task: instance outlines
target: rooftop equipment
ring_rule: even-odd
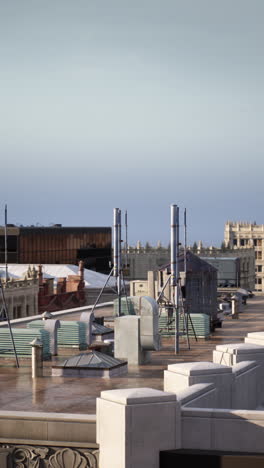
[[[43,346],[43,359],[48,361],[51,357],[50,346],[50,339],[49,332],[39,327],[34,329],[25,329],[19,328],[13,329],[13,336],[16,347],[17,355],[21,357],[26,357],[31,358],[32,348],[31,343],[35,338],[39,338],[42,342]],[[13,355],[12,343],[9,330],[6,328],[0,328],[0,341],[1,345],[0,356],[4,357],[8,357]]]

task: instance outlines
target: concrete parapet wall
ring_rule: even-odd
[[[177,394],[177,400],[180,404],[180,405],[185,407],[212,408],[216,406],[217,395],[214,385],[209,383],[210,384],[197,384],[187,388],[183,390]]]
[[[256,381],[257,393],[257,402],[256,406],[263,404],[264,398],[263,392],[264,380],[264,347],[253,343],[229,343],[231,344],[217,346],[215,351],[213,351],[213,363],[219,363],[224,364],[232,367],[242,362],[248,361],[252,361],[256,362],[258,366],[257,373]]]
[[[234,345],[218,346],[214,354],[215,362],[185,363],[169,365],[164,374],[164,392],[158,392],[155,399],[155,391],[150,389],[131,389],[103,392],[98,400],[98,418],[97,441],[100,445],[100,468],[159,468],[157,454],[163,450],[172,450],[176,448],[225,452],[254,453],[264,453],[264,411],[253,411],[259,403],[259,390],[262,383],[263,352],[264,347],[239,343]],[[117,429],[113,431],[112,421]],[[170,399],[174,393],[175,401]],[[255,356],[256,360],[247,360]]]
[[[96,415],[69,414],[59,413],[23,412],[15,411],[0,411],[0,443],[30,444],[34,445],[38,444],[43,445],[65,445],[69,447],[97,447],[96,440]]]
[[[257,389],[257,381],[259,373],[259,366],[253,361],[245,361],[240,363],[233,367],[233,372],[234,378],[232,392],[232,404],[231,408],[235,409],[239,409],[254,410],[258,406]]]
[[[182,430],[181,436],[182,444],[182,448],[191,449],[208,450],[229,451],[245,453],[263,453],[264,429],[264,411],[229,410],[213,409],[182,408],[182,416],[181,420]]]

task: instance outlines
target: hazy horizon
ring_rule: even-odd
[[[220,245],[224,236],[224,225],[227,220],[246,220],[263,224],[262,210],[263,188],[263,89],[264,69],[262,56],[264,3],[259,0],[238,0],[217,2],[210,0],[163,1],[151,0],[104,0],[97,2],[90,0],[38,0],[0,0],[0,48],[1,60],[0,81],[0,134],[2,162],[0,224],[4,224],[4,204],[8,203],[8,222],[22,225],[61,223],[65,226],[111,226],[113,207],[128,211],[129,243],[144,242],[168,244],[170,233],[170,203],[176,203],[180,207],[182,228],[183,210],[187,207],[188,231],[188,244],[201,240],[206,245]]]

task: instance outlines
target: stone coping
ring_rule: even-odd
[[[102,399],[117,403],[124,405],[143,404],[155,403],[176,402],[176,395],[173,393],[165,392],[157,390],[150,388],[135,388],[131,389],[124,389],[110,390],[101,392],[101,397]]]
[[[251,338],[250,337],[259,339],[264,341],[264,332],[249,332],[247,335],[247,337]]]
[[[175,373],[188,376],[199,375],[222,374],[227,373],[232,373],[232,368],[228,366],[223,365],[210,362],[190,362],[192,363],[172,364],[168,365],[168,370]]]
[[[217,345],[216,347],[216,351],[219,351],[231,354],[249,354],[251,350],[254,353],[264,353],[264,346],[258,345],[259,344],[241,343],[229,343],[231,344],[221,345]]]
[[[256,361],[243,361],[232,367],[232,369],[233,373],[237,376],[251,369],[259,367]]]
[[[8,444],[21,445],[42,446],[46,446],[48,445],[52,447],[53,446],[63,447],[63,446],[67,447],[76,448],[99,448],[99,445],[95,442],[76,442],[47,440],[29,439],[31,438],[23,439],[6,437],[8,438],[1,438],[0,436],[0,444]]]
[[[206,383],[204,384],[196,384],[189,387],[177,393],[177,401],[182,405],[195,399],[210,392],[215,389],[215,387],[213,383]]]
[[[260,420],[264,421],[264,411],[260,410],[240,410],[242,409],[236,410],[229,409],[201,408],[194,408],[182,407],[182,416],[185,417],[209,418],[224,419],[233,419],[248,420],[252,421],[256,420]]]
[[[85,422],[96,423],[96,414],[86,414],[64,413],[30,412],[31,411],[26,412],[20,411],[10,411],[0,410],[0,420],[3,419],[36,420],[53,421],[66,421],[81,422]]]

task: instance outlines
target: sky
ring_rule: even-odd
[[[188,244],[201,239],[205,245],[220,245],[223,239],[224,225],[227,220],[243,220],[264,224],[262,202],[264,197],[263,118],[264,95],[263,91],[264,73],[263,54],[264,32],[263,24],[264,0],[11,0],[0,0],[0,152],[1,156],[0,223],[4,224],[4,204],[8,204],[8,222],[20,225],[61,223],[65,226],[111,226],[114,206],[128,212],[128,242],[133,245],[136,241],[168,244],[170,235],[170,206],[173,202],[180,207],[181,229],[184,209],[187,208]]]

